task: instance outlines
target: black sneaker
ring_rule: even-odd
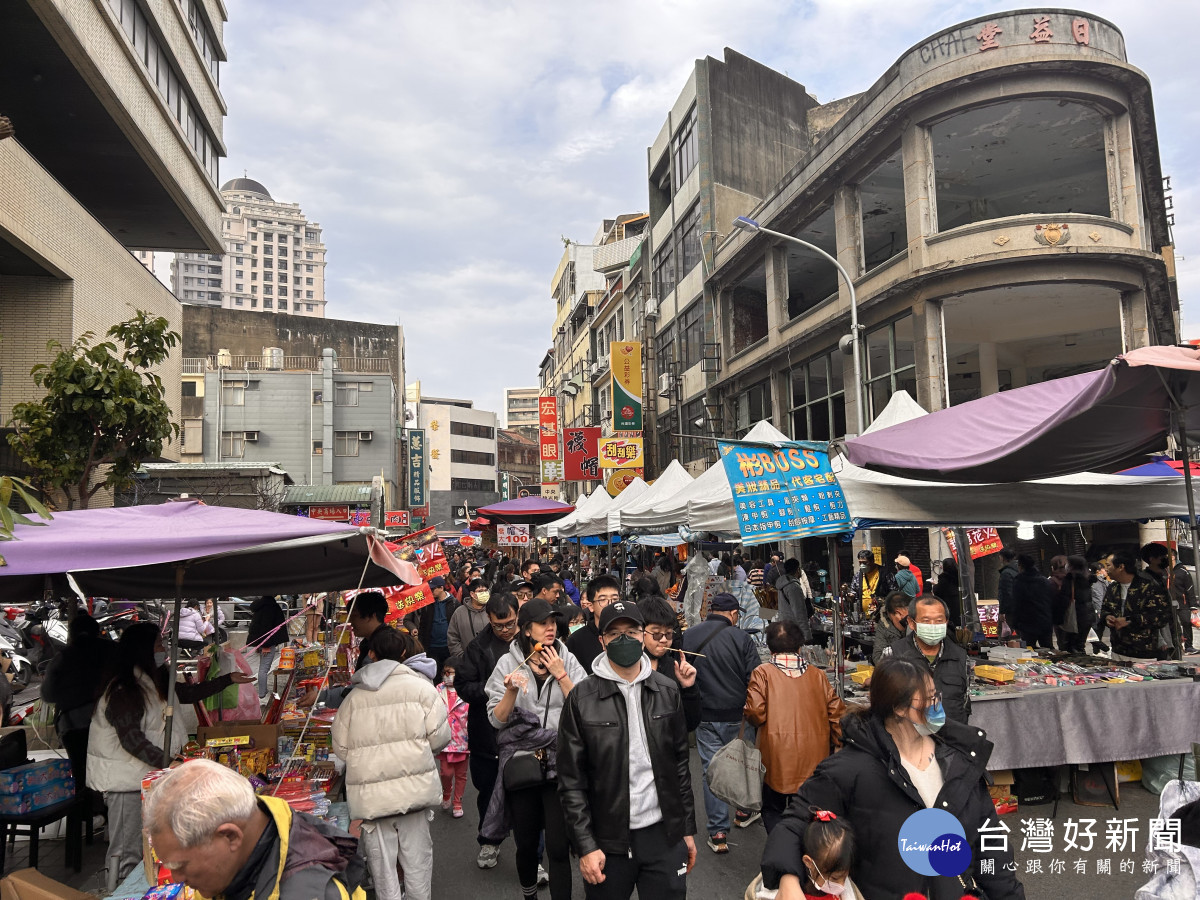
[[[735,814],[735,826],[741,828],[745,828],[762,818],[760,812],[746,812],[738,809]]]
[[[708,847],[715,853],[720,854],[724,854],[729,852],[726,833],[722,832],[717,833],[709,836],[707,843]]]

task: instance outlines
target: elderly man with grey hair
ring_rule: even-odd
[[[303,900],[362,900],[363,865],[356,858],[357,842],[347,834],[307,814],[293,811],[283,800],[269,796],[257,797],[249,782],[234,771],[208,760],[193,760],[167,773],[149,790],[144,809],[144,830],[159,859],[171,870],[173,878],[212,900]]]

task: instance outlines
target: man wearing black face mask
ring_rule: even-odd
[[[694,865],[696,823],[689,767],[687,729],[679,689],[672,680],[654,671],[643,651],[644,617],[635,603],[616,600],[602,611],[598,624],[604,654],[596,658],[592,677],[579,682],[567,697],[559,724],[557,765],[559,792],[570,841],[579,859],[588,898],[628,899],[636,886],[639,896],[682,900],[686,895],[685,873]]]

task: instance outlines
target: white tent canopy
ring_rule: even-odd
[[[919,527],[958,526],[1012,526],[1018,522],[1073,523],[1187,517],[1187,503],[1182,477],[1139,477],[1085,473],[1012,484],[962,485],[913,480],[862,469],[837,456],[832,461],[856,527],[906,526]],[[683,525],[696,532],[738,535],[732,492],[721,463],[717,463],[672,497],[643,512],[621,516],[625,531],[665,532]],[[765,420],[754,427],[745,440],[772,442],[789,440]],[[889,415],[896,421],[907,421],[925,413],[918,405],[901,399]],[[1196,492],[1200,503],[1200,485]]]
[[[912,420],[928,414],[904,389],[894,392],[887,404],[866,429],[864,433],[869,434],[891,426]]]
[[[678,460],[673,460],[649,488],[634,501],[618,511],[609,513],[609,531],[621,531],[633,518],[652,511],[662,505],[671,502],[674,497],[693,483],[695,479]]]
[[[602,485],[596,488],[591,494],[577,503],[574,510],[569,514],[561,519],[543,526],[545,535],[550,538],[568,535],[572,527],[579,522],[581,518],[594,514],[599,514],[607,511],[614,500]]]
[[[672,496],[666,496],[651,509],[623,514],[621,521],[623,530],[638,532],[661,532],[674,529],[689,522],[689,509],[692,503],[719,503],[723,499],[727,500],[729,512],[732,516],[732,492],[722,464],[712,466]],[[743,440],[769,442],[785,441],[789,439],[765,420],[754,426]]]
[[[647,490],[648,486],[642,478],[636,477],[605,509],[580,517],[568,531],[560,530],[560,536],[576,537],[595,536],[610,533],[608,525],[610,515],[633,502]]]

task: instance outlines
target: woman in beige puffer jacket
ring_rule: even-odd
[[[429,680],[401,663],[416,653],[417,647],[412,635],[384,626],[371,635],[369,662],[353,675],[351,691],[340,706],[332,728],[333,751],[346,763],[347,796],[351,818],[363,819],[361,843],[375,883],[378,900],[401,900],[401,891],[396,868],[398,861],[405,872],[403,894],[408,900],[429,900],[432,872],[432,843],[426,811],[440,803],[442,790],[436,755],[451,739],[446,706]]]

